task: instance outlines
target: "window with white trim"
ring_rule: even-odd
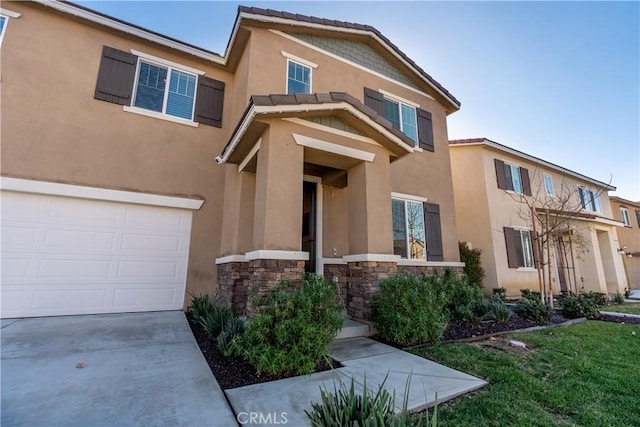
[[[415,107],[394,99],[385,96],[384,98],[383,105],[384,117],[390,121],[395,128],[403,132],[407,136],[414,141],[415,145],[418,146],[418,134],[416,113],[416,109]]]
[[[601,212],[601,206],[599,198],[599,193],[595,191],[589,189],[585,187],[579,187],[579,193],[581,205],[583,209],[594,212]]]
[[[631,222],[629,213],[628,209],[624,207],[620,207],[620,211],[623,223],[624,223],[624,225],[629,227],[631,226]]]
[[[8,17],[4,16],[5,15],[0,15],[0,46],[3,40],[7,25],[9,20]]]
[[[529,230],[516,228],[504,227],[504,231],[507,255],[507,257],[509,268],[534,268],[534,262],[533,243],[531,233]]]
[[[551,176],[545,174],[544,176],[544,180],[545,190],[547,195],[552,195],[554,194]]]
[[[302,64],[289,59],[287,62],[287,94],[294,94],[298,93],[307,94],[311,93],[311,67]]]
[[[426,244],[425,221],[423,203],[418,201],[397,199],[393,198],[392,203],[393,243],[394,251],[394,255],[398,255],[404,258],[426,260]]]
[[[132,106],[188,120],[193,120],[197,75],[180,70],[170,66],[159,65],[145,59],[139,59]]]

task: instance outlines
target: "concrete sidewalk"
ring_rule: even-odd
[[[348,338],[334,341],[330,349],[331,356],[342,363],[343,367],[333,370],[227,390],[226,394],[236,414],[248,417],[254,414],[255,420],[251,425],[265,425],[274,424],[274,420],[297,426],[310,425],[303,411],[311,409],[311,402],[320,402],[320,386],[332,392],[341,380],[349,386],[352,376],[355,380],[356,392],[362,393],[365,375],[368,389],[375,393],[384,380],[386,390],[396,393],[396,407],[399,411],[405,398],[406,382],[411,378],[408,400],[408,408],[412,411],[418,411],[434,405],[437,396],[437,402],[441,403],[485,386],[487,382],[420,357],[377,342],[367,338]]]

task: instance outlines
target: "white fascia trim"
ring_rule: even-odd
[[[203,205],[204,200],[137,192],[100,188],[85,186],[33,180],[5,177],[0,177],[0,189],[7,191],[13,191],[26,193],[39,194],[87,199],[128,203],[186,209],[197,210]]]
[[[375,262],[397,262],[401,260],[401,257],[397,255],[383,254],[367,253],[362,254],[348,255],[342,257],[342,260],[347,263],[352,262],[364,262],[368,261]]]
[[[33,0],[40,4],[51,8],[104,26],[119,31],[136,36],[167,47],[219,64],[226,65],[227,59],[215,54],[203,51],[203,50],[181,43],[133,26],[123,23],[114,20],[83,9],[79,9],[73,5],[56,1],[44,0]]]
[[[285,51],[281,50],[281,54],[285,57],[293,61],[309,67],[316,69],[319,65],[312,62],[299,57],[295,55],[289,53]]]
[[[388,98],[405,104],[411,106],[415,108],[420,108],[420,104],[417,103],[413,101],[408,100],[392,93],[384,90],[378,87],[378,91]]]
[[[533,267],[518,267],[516,271],[521,272],[537,272],[537,269]]]
[[[4,15],[8,17],[16,19],[21,17],[23,15],[21,14],[4,8],[0,8],[0,14]]]
[[[199,123],[193,121],[172,116],[154,111],[144,109],[137,107],[123,106],[123,111],[142,115],[153,118],[164,120],[181,124],[193,127],[199,127]]]
[[[396,264],[399,266],[413,266],[436,267],[464,267],[466,263],[462,262],[458,262],[436,261],[432,261],[409,259],[402,259]]]
[[[238,168],[239,172],[243,171],[247,165],[253,158],[259,150],[261,145],[262,138],[260,138],[256,143],[254,146],[240,164],[239,164]]]
[[[335,134],[343,137],[364,142],[378,146],[382,146],[374,140],[368,137],[330,127],[317,123],[308,120],[297,118],[283,118],[283,120],[303,126],[323,131],[329,133]]]
[[[215,263],[217,265],[234,262],[247,262],[245,255],[240,254],[238,255],[231,255],[219,258],[216,258]]]
[[[370,35],[379,43],[383,46],[398,59],[412,70],[418,77],[446,99],[453,105],[456,111],[460,108],[451,98],[426,78],[411,65],[407,62],[377,36],[369,31],[365,31],[353,29],[340,28],[318,24],[296,21],[296,25],[300,25],[318,28],[329,31],[336,31],[360,34]],[[277,30],[268,30],[274,33],[310,48],[355,67],[368,72],[386,80],[392,82],[416,93],[432,98],[427,94],[417,89],[372,70],[346,59],[310,44]],[[290,20],[286,20],[280,19],[279,21],[284,21],[290,23]]]
[[[594,222],[607,225],[619,227],[625,227],[625,224],[621,221],[599,217],[597,217],[592,221]]]
[[[199,75],[204,75],[206,71],[204,71],[187,66],[168,60],[152,55],[134,49],[130,49],[130,52],[138,57],[158,64],[184,71]]]
[[[322,260],[323,265],[345,265],[348,263],[342,258],[321,258]]]
[[[245,259],[248,261],[260,259],[287,260],[305,260],[305,261],[309,259],[309,253],[300,251],[272,250],[257,250],[255,251],[249,252],[245,255]]]
[[[409,200],[411,201],[422,202],[422,203],[427,202],[428,199],[424,197],[412,195],[401,193],[396,192],[392,192],[390,196],[394,199]]]
[[[376,154],[365,151],[348,147],[341,145],[293,133],[293,136],[297,144],[306,147],[354,159],[363,161],[372,162]]]

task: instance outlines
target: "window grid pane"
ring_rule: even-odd
[[[392,124],[395,129],[401,130],[399,108],[399,103],[389,100],[385,98],[383,101],[383,105],[384,117],[389,120]]]
[[[591,191],[592,199],[593,212],[601,212],[600,200],[599,199],[599,194],[596,192]]]
[[[416,111],[414,107],[408,106],[402,103],[401,107],[402,119],[402,131],[410,138],[415,142],[418,140],[417,135],[417,130]]]
[[[392,200],[392,213],[393,237],[394,255],[398,255],[405,258],[407,257],[406,225],[405,222],[405,206],[403,201],[396,200]]]
[[[192,119],[196,80],[196,76],[176,70],[171,70],[171,76],[167,101],[166,114],[187,119]]]
[[[551,177],[547,175],[545,175],[544,178],[546,193],[549,195],[553,195],[553,189],[552,184]]]
[[[629,213],[627,209],[621,207],[620,209],[622,218],[624,225],[628,226],[632,225],[631,224]]]
[[[290,61],[288,63],[288,73],[287,92],[288,94],[303,93],[307,94],[311,92],[310,78],[311,74],[310,68],[294,62]]]
[[[406,201],[407,221],[409,252],[409,259],[425,259],[426,251],[425,228],[423,206],[421,202]]]
[[[167,69],[149,64],[141,61],[138,76],[138,83],[135,96],[134,106],[158,112],[163,112],[164,92],[166,83]]]
[[[532,248],[531,236],[529,231],[521,231],[521,239],[523,251],[524,259],[524,263],[523,267],[533,268],[534,266]]]
[[[6,19],[4,16],[0,16],[0,35],[1,35],[5,25],[7,17]]]
[[[513,182],[513,191],[520,194],[522,193],[522,188],[520,174],[520,168],[512,165],[511,168],[511,174]]]

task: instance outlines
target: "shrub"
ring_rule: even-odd
[[[613,302],[618,305],[623,304],[625,300],[625,296],[619,292],[616,292],[616,293],[613,298]]]
[[[428,427],[437,427],[437,404],[434,409],[433,415],[430,419],[427,413],[412,416],[407,408],[408,402],[410,378],[405,387],[405,397],[402,408],[399,414],[395,415],[395,389],[392,395],[383,387],[386,379],[378,388],[375,394],[368,390],[365,376],[362,394],[356,394],[354,377],[349,386],[341,382],[339,389],[334,382],[334,392],[328,392],[326,387],[321,387],[321,403],[313,402],[311,411],[304,410],[313,427],[364,426],[377,427],[401,427],[405,426]]]
[[[258,314],[247,324],[245,333],[236,338],[233,345],[234,352],[240,355],[255,367],[259,374],[265,372],[272,375],[293,374],[309,374],[313,372],[317,364],[325,358],[329,344],[333,340],[344,321],[343,307],[335,298],[336,285],[317,275],[304,275],[300,285],[292,286],[289,282],[281,281],[277,287],[266,295],[264,301],[265,305]]]
[[[599,312],[598,305],[593,297],[586,294],[580,295],[568,295],[561,299],[560,303],[561,305],[563,315],[564,315],[570,318],[587,317],[591,318],[599,316]]]
[[[199,322],[203,327],[211,339],[216,340],[225,326],[234,320],[234,314],[229,308],[220,306],[212,305],[209,310],[199,317]]]
[[[459,242],[459,246],[460,260],[465,263],[463,270],[464,274],[467,276],[470,283],[481,288],[483,287],[483,279],[485,276],[485,271],[482,267],[481,262],[481,257],[482,249],[470,249],[466,242]]]
[[[428,286],[436,290],[444,295],[446,300],[446,308],[452,318],[458,320],[463,320],[473,324],[479,323],[479,319],[483,314],[481,304],[483,300],[483,294],[482,289],[474,285],[471,285],[466,277],[459,278],[450,270],[446,270],[443,276],[434,275],[425,277]]]
[[[372,298],[373,317],[377,330],[383,339],[396,344],[405,346],[435,341],[441,337],[448,323],[448,317],[445,311],[446,296],[433,287],[428,285],[426,280],[406,275],[397,275],[380,282],[380,291]]]
[[[506,306],[505,302],[501,299],[497,297],[486,298],[488,302],[488,310],[484,316],[485,319],[492,320],[500,324],[504,324],[508,323],[514,313]]]
[[[233,317],[226,322],[216,340],[218,348],[224,356],[229,357],[235,352],[234,340],[244,332],[245,329],[246,317]]]
[[[601,293],[593,291],[590,291],[585,293],[581,294],[581,297],[589,301],[597,306],[602,306],[606,305],[608,296],[606,293]]]
[[[213,310],[214,305],[209,295],[207,294],[202,294],[198,296],[192,296],[189,311],[195,321],[199,322],[205,315]]]
[[[492,291],[493,296],[497,297],[498,298],[504,302],[506,302],[506,289],[503,287],[499,287],[497,288],[493,288]]]
[[[542,323],[549,323],[554,314],[553,308],[547,305],[539,299],[529,298],[523,298],[517,303],[514,311],[521,317],[534,321]]]
[[[521,291],[521,295],[523,299],[534,300],[541,301],[541,293],[538,291],[534,291],[527,289],[522,289]]]

